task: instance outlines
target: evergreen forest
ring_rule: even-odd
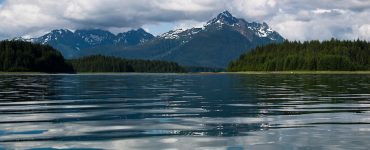
[[[0,72],[35,72],[58,73],[65,73],[74,72],[72,66],[66,62],[61,53],[50,46],[47,45],[35,44],[29,42],[17,41],[0,41]]]
[[[303,42],[294,41],[292,42],[288,41],[278,44],[271,44],[264,46],[258,47],[245,54],[241,55],[239,59],[230,63],[227,71],[235,72],[246,71],[361,71],[365,71],[370,70],[370,43],[365,41],[343,41],[332,39],[333,40],[320,42],[321,41],[311,41]]]

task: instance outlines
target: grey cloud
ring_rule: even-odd
[[[360,0],[302,0],[298,1],[294,0],[280,0],[277,5],[280,11],[272,17],[266,19],[271,21],[269,23],[284,36],[289,39],[296,40],[312,40],[316,39],[323,40],[329,39],[333,37],[341,39],[353,39],[360,38],[370,40],[370,35],[361,34],[359,28],[364,25],[369,24],[365,18],[370,17],[370,1]],[[367,32],[367,28],[361,28],[363,29]]]
[[[15,36],[36,33],[40,33],[40,27],[43,30],[50,30],[54,28],[69,28],[73,29],[80,28],[136,28],[148,24],[153,24],[161,22],[176,22],[184,20],[191,20],[202,21],[209,18],[213,13],[218,11],[220,2],[226,2],[219,0],[206,0],[202,1],[190,0],[183,1],[171,0],[91,0],[61,0],[57,1],[51,0],[12,0],[6,2],[4,6],[0,9],[0,18],[4,23],[0,24],[0,28],[3,29],[0,33]]]
[[[292,40],[305,40],[318,39],[322,40],[334,37],[342,39],[348,39],[361,38],[370,40],[370,35],[364,34],[370,32],[369,23],[365,18],[370,18],[370,1],[366,0],[259,0],[180,0],[98,0],[8,0],[1,5],[0,10],[0,39],[8,38],[25,35],[37,35],[56,28],[67,28],[71,29],[86,28],[123,29],[137,28],[146,25],[151,25],[163,22],[170,22],[182,26],[188,26],[185,24],[191,22],[195,24],[206,21],[220,12],[224,10],[229,10],[238,17],[251,21],[266,22],[285,37]]]

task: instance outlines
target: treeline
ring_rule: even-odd
[[[63,57],[60,52],[49,46],[37,44],[33,44],[29,42],[17,41],[0,41],[0,72],[37,72],[58,73],[73,72],[72,66],[66,63]]]
[[[96,55],[92,56],[89,56],[78,59],[70,60],[67,62],[71,63],[76,72],[141,72],[160,73],[181,72],[185,72],[185,69],[176,63],[162,61],[140,60],[131,60],[115,57],[109,56]]]
[[[35,72],[58,73],[90,72],[143,72],[160,73],[183,72],[187,71],[176,63],[161,61],[137,60],[129,60],[115,57],[111,57],[99,55],[85,57],[78,59],[70,60],[66,61],[59,51],[56,50],[50,46],[21,41],[0,41],[0,72]]]
[[[230,63],[227,71],[235,72],[238,71],[295,71],[299,70],[306,71],[347,71],[366,70],[370,70],[370,43],[365,41],[341,41],[333,39],[332,40],[323,42],[317,41],[309,41],[301,43],[296,41],[292,42],[286,41],[280,44],[272,44],[256,48],[245,54],[241,55],[239,59]]]

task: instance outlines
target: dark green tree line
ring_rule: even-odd
[[[177,63],[161,61],[141,60],[131,60],[115,57],[109,56],[95,55],[93,56],[89,56],[78,59],[69,60],[73,67],[77,72],[143,72],[158,73],[183,72],[186,70],[177,64]]]
[[[66,63],[62,55],[56,50],[50,46],[38,44],[34,44],[29,42],[17,41],[0,41],[0,72],[37,72],[58,73],[73,72],[72,66]]]
[[[332,39],[333,40],[323,42],[317,41],[298,42],[296,41],[292,42],[286,41],[280,44],[272,44],[256,48],[245,54],[241,55],[239,59],[230,63],[228,69],[228,70],[233,72],[238,71],[292,71],[296,70],[307,71],[345,71],[366,70],[370,70],[370,43],[366,41],[343,41]]]

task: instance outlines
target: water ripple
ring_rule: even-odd
[[[159,149],[168,149],[172,148],[185,149],[244,149],[291,149],[332,148],[341,149],[370,147],[367,141],[370,140],[370,129],[366,126],[370,125],[370,76],[364,75],[226,75],[135,74],[131,75],[44,75],[0,76],[0,149],[51,148],[57,149],[70,148],[117,149],[125,145],[129,149],[152,149],[146,146],[150,143]],[[313,145],[311,139],[318,141]]]

